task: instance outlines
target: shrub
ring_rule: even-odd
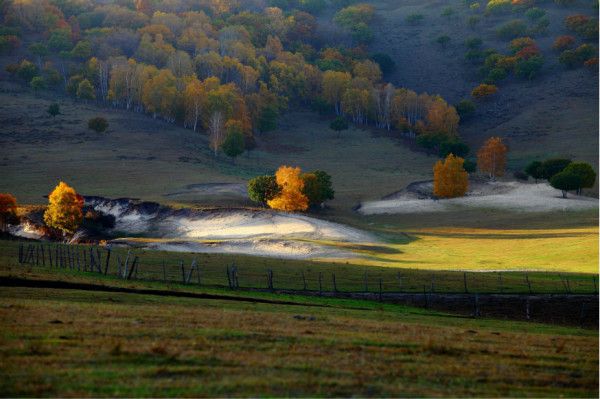
[[[308,198],[309,206],[317,206],[323,204],[325,201],[334,199],[334,195],[335,193],[332,187],[331,176],[325,172],[320,170],[317,170],[310,173],[303,174],[302,179],[304,182],[304,186],[301,192]]]
[[[46,87],[46,83],[43,77],[39,76],[34,76],[36,77],[33,77],[30,83],[31,88],[37,91],[38,90],[45,89]]]
[[[539,56],[534,56],[527,59],[525,58],[519,59],[516,64],[515,69],[515,73],[518,77],[526,79],[531,80],[539,76],[541,70],[544,62],[543,57]]]
[[[226,155],[232,158],[234,158],[243,153],[245,148],[245,144],[243,132],[239,129],[228,129],[227,135],[225,139],[221,145],[221,148]]]
[[[529,176],[524,172],[522,171],[514,171],[513,174],[514,177],[519,180],[526,181],[527,181]]]
[[[550,20],[546,17],[542,17],[544,18],[539,19],[535,25],[530,29],[530,33],[533,35],[544,34],[547,32],[547,28],[548,28],[550,24]]]
[[[546,11],[541,9],[537,7],[532,7],[525,12],[526,17],[533,21],[541,18],[545,16],[546,15]]]
[[[441,15],[446,17],[450,16],[454,14],[454,9],[451,7],[446,7],[442,10]]]
[[[421,23],[424,19],[424,17],[422,14],[414,13],[416,14],[411,14],[407,16],[406,15],[405,21],[409,24],[413,25],[417,25]]]
[[[351,33],[352,39],[356,42],[360,44],[366,44],[370,43],[373,39],[373,32],[366,23],[362,22],[356,25],[351,29]]]
[[[523,48],[516,53],[515,56],[520,59],[527,59],[538,56],[541,56],[541,53],[539,49],[536,45],[532,45]]]
[[[571,163],[571,159],[563,159],[558,158],[554,159],[549,159],[542,162],[541,169],[541,174],[543,179],[549,180],[555,175],[561,172]]]
[[[573,15],[565,18],[565,26],[569,29],[575,32],[579,35],[587,39],[596,39],[598,35],[598,19],[593,19],[585,15],[577,14],[579,15]]]
[[[48,114],[52,116],[53,117],[60,114],[60,107],[58,103],[52,103],[48,108],[47,110]]]
[[[465,143],[455,139],[453,140],[445,140],[440,143],[439,146],[438,156],[441,158],[446,158],[450,153],[455,155],[463,158],[469,154],[470,150],[469,146]]]
[[[512,40],[509,45],[510,48],[514,55],[514,53],[516,53],[524,48],[526,48],[532,46],[536,46],[536,44],[535,40],[529,37],[521,37]]]
[[[436,39],[436,43],[440,44],[444,49],[452,39],[448,36],[446,35],[441,35]]]
[[[498,14],[510,12],[512,7],[512,0],[490,0],[487,5],[486,8],[486,13],[491,14]]]
[[[347,120],[342,116],[338,116],[330,123],[329,128],[337,132],[339,132],[343,130],[347,130],[349,126]]]
[[[471,93],[473,97],[477,98],[478,99],[483,99],[488,97],[496,93],[497,93],[498,89],[495,85],[487,84],[480,84],[480,85],[473,89]]]
[[[473,49],[468,51],[465,53],[465,58],[466,60],[472,62],[470,63],[476,64],[482,61],[484,57],[484,53],[481,51],[477,49]]]
[[[525,34],[527,30],[527,26],[525,22],[521,20],[513,20],[505,23],[499,27],[496,31],[498,37],[505,40],[509,40]]]
[[[583,65],[583,63],[596,55],[596,49],[592,45],[588,44],[584,44],[573,50],[565,50],[559,57],[559,62],[569,68],[577,67]]]
[[[478,49],[482,46],[483,42],[481,38],[477,37],[473,37],[466,40],[465,41],[465,46],[470,49]]]
[[[504,79],[508,76],[508,72],[505,69],[496,67],[492,69],[491,69],[488,74],[485,80],[485,83],[489,84],[493,84],[498,82]]]
[[[17,214],[17,203],[16,198],[12,195],[8,193],[0,193],[0,230],[5,231],[7,224],[12,224],[18,221]]]
[[[519,59],[515,56],[506,56],[499,58],[496,63],[496,67],[502,68],[508,71],[514,69],[518,60]]]
[[[475,105],[472,101],[467,99],[464,99],[454,106],[461,120],[466,120],[470,118],[474,113],[476,109]]]
[[[269,200],[271,200],[277,196],[281,190],[276,181],[275,176],[271,175],[266,175],[264,176],[258,176],[250,180],[248,183],[247,189],[249,197],[252,201],[259,203],[265,206]]]
[[[108,128],[109,124],[107,120],[105,118],[101,117],[97,117],[90,119],[88,122],[88,128],[95,131],[99,133],[104,131]]]
[[[562,173],[573,173],[579,177],[579,185],[577,188],[577,193],[581,195],[581,188],[592,188],[596,180],[596,173],[590,164],[583,162],[573,162],[566,167]]]
[[[471,173],[477,172],[476,171],[477,166],[476,162],[470,159],[466,159],[464,162],[463,166],[466,172]]]
[[[591,70],[593,72],[598,72],[598,61],[599,61],[598,57],[592,57],[584,62],[584,66]]]
[[[76,94],[76,96],[80,99],[87,100],[91,100],[95,99],[95,94],[93,85],[91,84],[89,80],[85,79],[81,80],[77,87]]]
[[[4,35],[0,36],[0,53],[7,53],[12,51],[20,47],[21,45],[21,41],[17,36],[13,35]]]
[[[36,65],[27,60],[23,60],[19,65],[16,73],[18,77],[22,79],[26,82],[30,82],[34,77],[38,75],[38,69]]]
[[[575,39],[573,36],[567,35],[564,35],[557,37],[554,42],[552,48],[555,50],[562,51],[568,49],[572,49],[575,45]]]
[[[581,184],[581,178],[576,174],[571,172],[563,171],[553,176],[549,181],[551,186],[562,191],[563,198],[567,198],[568,191],[574,190],[579,188]]]
[[[469,18],[467,20],[467,24],[471,29],[475,28],[480,21],[480,17],[478,16],[469,16]]]
[[[543,170],[543,166],[542,162],[538,161],[533,161],[527,165],[525,169],[525,173],[529,176],[531,176],[536,182],[537,184],[537,180],[542,179],[544,175]]]
[[[379,64],[380,69],[383,74],[387,74],[391,72],[395,69],[396,65],[392,58],[388,54],[382,53],[375,53],[369,58],[373,61]]]

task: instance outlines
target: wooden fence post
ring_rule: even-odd
[[[186,280],[185,275],[184,263],[182,259],[180,262],[180,267],[182,275],[182,281],[185,285]],[[228,277],[229,279],[229,267],[227,267],[227,271]]]
[[[433,273],[431,276],[431,293],[434,293],[435,291],[435,276]]]
[[[465,293],[468,293],[467,278],[466,272],[463,273],[464,289]]]
[[[596,277],[594,276],[592,276],[592,278],[594,289],[594,293],[597,294],[598,294],[597,284],[596,281]]]
[[[503,283],[502,274],[500,271],[498,275],[499,279],[500,292],[502,295],[503,291]]]
[[[526,319],[529,320],[530,320],[531,315],[530,310],[530,300],[529,295],[526,300]]]
[[[40,244],[41,250],[42,266],[45,267],[46,265],[45,259],[45,255],[44,244]]]
[[[52,247],[49,243],[48,248],[48,254],[49,264],[52,269],[53,266],[52,251]]]
[[[532,294],[531,285],[530,281],[528,277],[528,272],[525,273],[526,282],[528,286],[529,294]]]
[[[128,274],[127,275],[127,280],[130,280],[134,272],[137,268],[138,258],[138,256],[135,256]]]
[[[397,277],[399,289],[399,293],[402,293],[402,281],[400,272],[397,272]]]
[[[476,293],[474,296],[474,317],[478,317],[480,316],[479,303],[479,294]]]
[[[108,273],[109,268],[109,264],[111,253],[111,248],[109,247],[106,248],[107,254],[106,260],[105,264],[104,275],[107,275]]]
[[[322,296],[322,272],[319,272],[318,278],[319,286],[319,296]]]
[[[579,323],[582,328],[584,324],[584,323],[586,307],[586,303],[584,302],[583,301],[581,305],[580,318]]]
[[[336,281],[335,274],[333,271],[332,275],[333,291],[334,294],[337,293],[337,286]]]

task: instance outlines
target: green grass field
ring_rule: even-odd
[[[140,256],[137,278],[145,281],[181,285],[184,278],[179,262],[183,262],[186,278],[194,259],[200,265],[200,284],[196,271],[190,276],[189,286],[228,287],[227,269],[233,265],[237,267],[239,286],[243,288],[267,289],[268,285],[267,273],[270,269],[273,273],[273,285],[275,289],[304,291],[304,280],[308,291],[319,292],[319,285],[324,292],[379,292],[379,281],[384,293],[412,292],[465,293],[465,272],[437,266],[437,270],[424,267],[413,267],[411,260],[406,264],[399,263],[395,267],[379,266],[382,262],[371,265],[365,262],[335,262],[299,260],[285,260],[242,255],[178,253],[148,250],[134,250],[130,259],[130,265],[135,255]],[[540,271],[466,272],[467,290],[471,293],[530,293],[530,285],[532,293],[565,293],[596,294],[598,289],[598,279],[595,273],[582,273],[575,270],[566,273],[558,271]],[[1,260],[5,267],[0,270],[1,275],[9,276],[32,272],[42,275],[60,275],[64,278],[79,277],[112,280],[117,273],[117,257],[124,261],[127,255],[126,249],[113,249],[107,278],[94,272],[79,270],[75,261],[74,268],[66,267],[61,268],[51,267],[46,257],[46,267],[18,264],[18,242],[0,241]],[[73,246],[72,250],[89,251],[89,246]],[[102,267],[107,256],[102,249]],[[400,256],[383,253],[381,257]],[[83,255],[80,251],[80,259],[83,264]],[[335,274],[335,287],[333,282]]]
[[[526,323],[463,318],[395,305],[384,305],[360,301],[287,298],[295,304],[280,305],[218,300],[203,300],[142,295],[53,289],[3,288],[0,292],[3,305],[0,309],[0,393],[4,396],[344,396],[352,395],[369,396],[596,396],[598,383],[598,353],[597,332],[585,330]]]

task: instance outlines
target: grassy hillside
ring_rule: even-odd
[[[258,148],[233,162],[222,154],[216,159],[208,147],[206,135],[177,127],[139,114],[77,103],[65,98],[60,99],[62,115],[53,118],[46,113],[47,106],[56,99],[46,95],[37,98],[20,88],[5,83],[0,110],[4,123],[10,127],[1,133],[2,144],[13,149],[2,158],[2,167],[7,177],[3,189],[14,193],[22,202],[33,203],[45,202],[43,197],[59,178],[67,180],[84,194],[114,197],[127,196],[162,201],[170,200],[165,195],[184,189],[186,185],[197,183],[242,182],[258,174],[271,173],[282,164],[298,165],[305,170],[323,169],[332,174],[338,199],[334,204],[349,208],[366,198],[375,199],[394,191],[415,180],[429,178],[435,158],[413,151],[395,137],[354,128],[338,134],[328,128],[328,119],[321,120],[312,113],[301,111],[286,115],[278,130],[257,136]],[[105,115],[111,125],[106,133],[96,133],[87,128],[87,120],[96,115]],[[187,198],[199,203],[208,198]]]
[[[534,35],[545,61],[540,76],[532,81],[510,77],[498,83],[500,93],[488,101],[478,102],[475,116],[461,126],[461,132],[471,146],[476,149],[489,136],[505,137],[510,148],[508,164],[514,168],[521,168],[532,159],[556,156],[566,156],[592,163],[598,169],[598,128],[598,79],[597,75],[584,68],[568,70],[558,62],[559,53],[551,48],[556,36],[571,34],[564,25],[564,17],[575,14],[597,16],[597,9],[593,9],[593,2],[577,1],[563,7],[548,1],[536,3],[537,7],[545,11],[549,24],[546,32]],[[480,38],[484,49],[495,49],[505,54],[509,53],[509,40],[499,39],[496,30],[505,23],[517,19],[525,21],[531,29],[535,24],[526,17],[523,11],[487,16],[482,12],[487,2],[481,2],[480,11],[469,10],[468,4],[475,2],[453,1],[396,1],[380,0],[369,2],[376,7],[377,23],[372,24],[376,34],[371,49],[390,54],[398,66],[389,79],[397,85],[408,85],[415,90],[440,94],[454,104],[464,98],[470,98],[470,91],[485,79],[478,72],[478,67],[465,60],[465,39]],[[411,24],[405,18],[415,14],[424,16],[421,23]],[[446,34],[451,40],[443,47],[435,42],[437,38]],[[480,21],[471,28],[467,19],[476,15]]]

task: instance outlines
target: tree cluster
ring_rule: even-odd
[[[275,2],[277,6],[256,6],[234,0],[174,0],[167,2],[147,0],[108,3],[39,1],[27,2],[13,0],[7,3],[5,17],[6,29],[31,33],[28,37],[40,40],[28,44],[29,59],[6,67],[9,71],[36,89],[63,87],[68,94],[84,101],[99,101],[182,125],[196,131],[202,129],[209,134],[211,148],[216,152],[222,150],[232,157],[240,153],[240,130],[245,148],[251,147],[255,133],[274,129],[279,115],[292,105],[323,107],[358,124],[370,124],[390,130],[394,128],[412,134],[431,134],[457,137],[459,117],[455,109],[438,96],[418,93],[384,83],[382,70],[390,71],[394,64],[389,56],[380,53],[369,56],[364,47],[346,48],[329,48],[316,38],[317,20],[310,12],[319,12],[325,6],[322,1],[291,0]],[[373,7],[366,4],[346,4],[334,17],[335,22],[355,33],[363,32],[373,18]]]
[[[576,190],[577,194],[581,194],[582,188],[590,188],[594,186],[596,179],[596,173],[590,164],[583,162],[572,162],[570,159],[556,158],[540,161],[533,161],[526,166],[525,173],[535,179],[536,182],[541,179],[545,179],[555,188],[560,189],[563,193],[563,197],[566,197],[568,191]]]
[[[281,166],[274,175],[257,176],[248,182],[248,193],[251,200],[262,205],[267,205],[273,209],[287,211],[304,211],[311,207],[317,207],[322,205],[325,201],[333,199],[335,194],[332,185],[331,176],[324,171],[318,170],[308,173],[303,173],[299,167]]]

